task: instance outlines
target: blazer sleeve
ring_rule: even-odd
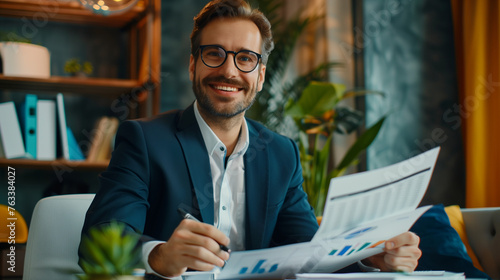
[[[145,138],[139,121],[126,121],[121,124],[116,134],[115,146],[110,163],[106,171],[101,174],[99,179],[100,183],[100,188],[95,197],[87,213],[82,233],[86,233],[90,227],[109,222],[114,220],[125,223],[129,229],[141,234],[144,230],[146,215],[149,205],[148,200],[150,176],[149,157]]]
[[[297,145],[289,138],[291,145],[290,153],[293,171],[289,183],[284,201],[279,213],[273,237],[273,246],[310,241],[318,229],[318,224],[312,208],[307,199],[307,196],[302,187],[303,179],[299,153]]]

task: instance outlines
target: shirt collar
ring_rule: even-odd
[[[220,147],[224,147],[225,151],[227,148],[223,143],[216,135],[208,125],[203,118],[199,112],[197,105],[197,101],[196,99],[193,106],[196,119],[202,134],[205,144],[207,151],[211,157],[216,149],[220,149]],[[244,119],[239,136],[238,141],[232,155],[243,155],[246,151],[249,145],[249,134],[246,119]]]

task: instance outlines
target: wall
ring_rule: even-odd
[[[446,114],[458,101],[457,80],[455,70],[453,31],[450,2],[446,1],[421,0],[417,1],[405,0],[368,0],[363,2],[364,24],[354,28],[357,48],[364,51],[365,75],[367,88],[386,92],[385,99],[366,98],[367,123],[373,123],[386,112],[389,116],[376,140],[368,150],[368,168],[372,169],[397,162],[439,145],[442,149],[427,193],[422,204],[434,204],[439,203],[464,205],[464,162],[460,128],[452,129],[452,123],[446,122]]]
[[[171,1],[162,1],[162,24],[161,69],[161,112],[173,109],[183,109],[193,102],[195,98],[191,88],[191,82],[189,78],[190,38],[189,39],[193,26],[193,18],[203,7],[208,2],[205,0],[175,0]]]

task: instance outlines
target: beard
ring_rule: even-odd
[[[203,110],[215,117],[220,117],[228,119],[245,112],[252,106],[256,99],[257,91],[256,87],[257,83],[252,86],[244,82],[233,79],[229,79],[222,76],[212,77],[206,77],[200,81],[197,78],[195,70],[194,75],[192,88],[199,105]],[[205,89],[210,87],[210,83],[214,82],[217,82],[229,84],[242,89],[244,93],[244,99],[237,102],[233,105],[223,109],[223,106],[217,106],[214,101],[210,98],[210,94]]]

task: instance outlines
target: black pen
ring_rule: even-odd
[[[182,208],[179,207],[177,210],[179,214],[180,214],[183,219],[189,219],[195,221],[200,222],[198,219],[188,212]],[[229,252],[229,248],[224,245],[220,244],[220,249],[226,252]]]

